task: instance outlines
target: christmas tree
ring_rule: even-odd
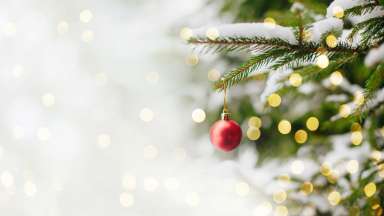
[[[221,13],[235,13],[235,21],[250,21],[264,18],[264,22],[231,24],[193,29],[184,28],[180,35],[200,53],[220,53],[229,66],[241,63],[222,75],[213,85],[215,90],[244,92],[230,98],[232,117],[242,125],[246,125],[246,138],[254,143],[259,155],[258,166],[263,166],[264,162],[273,158],[290,167],[290,173],[281,173],[274,179],[288,183],[289,187],[273,194],[273,201],[278,204],[276,211],[284,215],[319,215],[382,215],[384,166],[382,155],[384,140],[384,87],[384,2],[377,0],[335,0],[327,5],[310,0],[297,2],[245,0],[237,2],[225,0],[221,8]],[[243,60],[244,54],[248,58]]]

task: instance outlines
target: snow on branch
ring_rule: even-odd
[[[368,67],[372,67],[376,65],[381,62],[383,62],[384,58],[384,44],[381,45],[381,46],[377,48],[371,49],[365,59],[365,63]]]
[[[310,34],[310,40],[317,43],[320,43],[323,38],[324,38],[325,34],[333,33],[337,35],[341,34],[341,33],[343,29],[343,21],[339,19],[335,18],[327,18],[323,20],[321,20],[316,22],[311,25],[312,26],[309,30]]]
[[[192,30],[193,34],[193,38],[208,38],[213,40],[223,38],[250,38],[259,37],[267,39],[280,39],[285,41],[291,44],[299,44],[295,36],[293,29],[288,27],[284,27],[279,25],[267,23],[239,23],[237,24],[229,24],[221,25],[216,27],[204,28],[200,28]]]

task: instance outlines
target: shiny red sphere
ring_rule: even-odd
[[[218,120],[220,121],[215,122],[213,126],[211,127],[210,132],[210,139],[212,144],[217,148],[223,151],[228,152],[234,149],[240,144],[242,136],[242,132],[241,128],[235,121],[231,120]]]

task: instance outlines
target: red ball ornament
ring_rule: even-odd
[[[223,151],[227,152],[231,151],[236,148],[240,144],[242,137],[242,132],[241,128],[238,123],[232,120],[230,120],[227,114],[223,114],[223,119],[218,121],[214,123],[210,130],[210,139],[212,144],[217,148]]]

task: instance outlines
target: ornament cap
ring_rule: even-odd
[[[224,120],[230,120],[230,112],[229,114],[228,110],[223,110],[222,114],[221,115],[221,119]]]

